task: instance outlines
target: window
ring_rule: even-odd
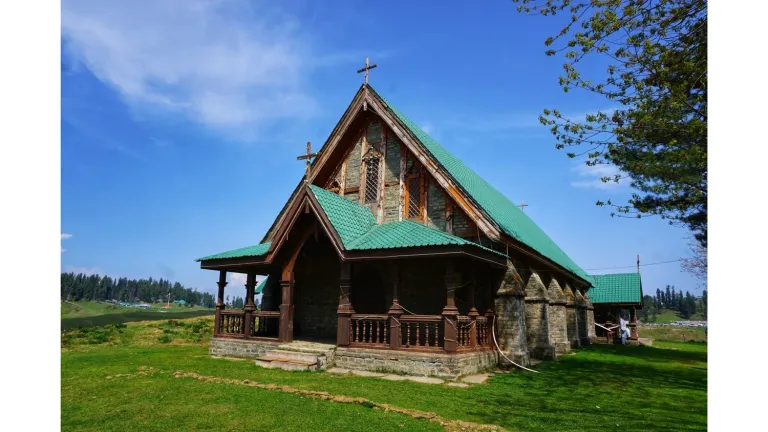
[[[370,157],[364,162],[366,163],[365,196],[365,203],[367,204],[376,203],[378,198],[379,188],[379,157]]]

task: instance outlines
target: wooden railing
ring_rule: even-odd
[[[477,316],[474,320],[468,316],[459,316],[457,328],[457,344],[459,349],[462,350],[481,348],[489,345],[489,325],[488,318],[484,316]]]
[[[278,338],[279,333],[280,315],[280,311],[253,311],[251,314],[251,327],[250,325],[251,332],[250,337]]]
[[[220,313],[219,334],[220,336],[229,337],[243,337],[245,332],[245,312],[241,310],[222,310]]]
[[[220,330],[216,334],[217,337],[241,338],[247,339],[252,338],[277,338],[279,333],[280,311],[252,311],[249,313],[243,310],[221,310],[217,315],[219,320],[217,328]],[[247,327],[246,319],[250,320],[249,326]],[[246,335],[246,328],[250,329]]]
[[[350,346],[385,347],[389,346],[389,324],[388,322],[389,316],[385,314],[352,314],[350,318]]]
[[[443,318],[441,315],[402,315],[400,318],[401,348],[405,349],[426,350],[442,350],[443,342],[444,333],[441,331]]]

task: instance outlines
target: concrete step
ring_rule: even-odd
[[[325,355],[335,349],[335,345],[308,342],[294,341],[294,342],[278,345],[278,350],[285,351],[289,351],[313,354],[321,354]]]
[[[260,357],[255,360],[255,364],[258,366],[271,369],[279,369],[291,371],[300,371],[317,370],[317,362],[311,362],[282,358],[270,357]]]
[[[264,358],[271,358],[286,359],[307,362],[314,363],[318,363],[318,357],[326,355],[324,353],[320,354],[285,350],[280,349],[276,350],[273,350],[265,354]]]

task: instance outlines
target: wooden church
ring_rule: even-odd
[[[200,258],[201,269],[220,271],[214,335],[209,348],[211,355],[255,358],[258,365],[291,369],[318,369],[334,365],[341,368],[394,371],[451,378],[511,362],[526,366],[531,358],[551,358],[587,343],[594,337],[594,313],[588,294],[592,279],[521,210],[520,208],[434,140],[365,82],[318,153],[306,155],[307,171],[259,244]],[[228,272],[247,274],[246,303],[242,310],[226,310],[222,300]],[[256,309],[253,298],[262,293],[261,310]],[[268,276],[257,286],[257,275]]]

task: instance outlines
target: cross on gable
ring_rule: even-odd
[[[365,67],[361,68],[362,69],[357,70],[357,73],[361,73],[363,72],[365,73],[364,84],[368,85],[368,82],[369,70],[373,69],[377,67],[377,64],[369,65],[369,59],[367,56],[365,62]]]
[[[529,205],[527,204],[525,204],[524,201],[521,201],[521,204],[518,205],[523,212],[525,210],[523,209]]]
[[[306,149],[306,154],[297,157],[297,160],[306,160],[305,173],[305,182],[307,182],[310,174],[311,159],[317,156],[320,152],[312,153],[311,150],[311,142],[307,142]]]

